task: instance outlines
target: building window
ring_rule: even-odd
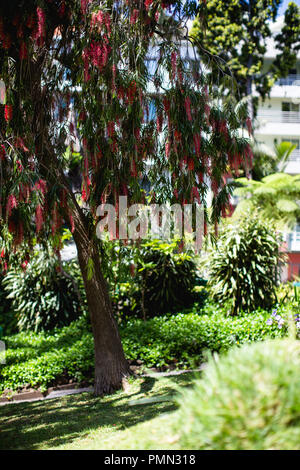
[[[297,104],[290,102],[282,102],[282,111],[285,112],[299,112],[299,104]]]

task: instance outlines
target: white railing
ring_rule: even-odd
[[[300,161],[300,149],[295,149],[291,154],[289,158],[289,161]]]
[[[275,82],[275,85],[284,86],[300,86],[300,75],[298,74],[291,74],[284,78],[282,78],[280,79]]]
[[[277,123],[277,122],[282,123],[300,123],[300,112],[298,111],[284,111],[266,110],[262,110],[262,109],[258,111],[257,117],[258,119],[270,122]]]

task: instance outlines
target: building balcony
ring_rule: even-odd
[[[272,109],[267,109],[261,108],[258,110],[257,121],[257,127],[255,131],[255,135],[266,136],[272,136],[275,138],[279,138],[284,135],[286,138],[291,137],[291,138],[299,135],[300,125],[299,127],[300,119],[300,111],[284,111]]]
[[[291,74],[284,78],[282,78],[280,79],[275,82],[275,85],[280,86],[300,86],[300,75],[298,74]]]
[[[300,162],[300,149],[295,149],[291,154],[289,158],[289,161],[294,162],[294,161],[296,162]]]
[[[260,121],[264,121],[272,123],[300,123],[300,112],[298,111],[280,111],[269,109],[271,110],[265,109],[260,109],[258,112],[257,117]]]

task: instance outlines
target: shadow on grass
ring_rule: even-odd
[[[184,374],[179,376],[169,377],[167,382],[161,385],[155,377],[148,377],[143,380],[138,390],[131,393],[118,392],[112,395],[101,398],[95,397],[90,393],[68,396],[62,398],[31,403],[13,404],[0,407],[0,449],[30,449],[51,448],[72,443],[73,439],[86,438],[93,430],[103,432],[103,439],[111,433],[131,427],[151,419],[162,413],[176,409],[174,402],[162,402],[133,406],[129,406],[129,401],[133,398],[156,396],[162,397],[174,393],[174,389],[177,385],[184,386],[190,385],[195,374]]]

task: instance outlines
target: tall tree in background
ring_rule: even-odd
[[[278,53],[273,63],[266,66],[264,61],[267,49],[266,43],[272,36],[270,25],[278,19],[278,13],[282,0],[207,0],[207,28],[203,29],[200,21],[196,19],[191,32],[201,46],[199,50],[200,54],[206,51],[223,59],[223,70],[229,74],[233,73],[237,86],[234,93],[238,100],[244,97],[251,96],[255,88],[262,100],[267,96],[277,78],[286,76],[295,65],[297,53],[300,49],[300,8],[294,2],[290,2],[285,13],[284,23],[281,33],[275,35],[273,39]],[[255,111],[257,99],[253,101]],[[220,72],[214,66],[215,71]]]
[[[95,345],[95,394],[101,395],[119,387],[128,370],[104,278],[96,231],[98,206],[108,201],[118,207],[119,195],[128,196],[129,204],[144,201],[140,183],[149,160],[154,162],[148,176],[153,186],[153,202],[169,201],[183,204],[197,200],[205,204],[208,177],[214,194],[212,220],[216,221],[228,202],[229,190],[223,179],[230,168],[237,169],[241,164],[250,167],[251,153],[247,138],[239,138],[238,127],[247,121],[247,109],[240,107],[237,115],[230,99],[223,101],[216,91],[210,96],[208,83],[197,60],[183,60],[181,43],[189,41],[184,24],[196,15],[205,15],[205,6],[194,1],[148,0],[13,0],[0,7],[0,73],[2,92],[6,87],[6,98],[3,93],[0,120],[0,228],[2,240],[11,240],[11,250],[1,251],[1,263],[4,271],[9,263],[10,253],[26,248],[29,257],[32,245],[50,241],[58,252],[61,246],[62,224],[68,224],[73,234],[85,286]],[[82,144],[81,166],[83,177],[82,187],[75,193],[68,179],[69,155],[78,138]],[[149,110],[154,107],[156,111],[153,117]]]

